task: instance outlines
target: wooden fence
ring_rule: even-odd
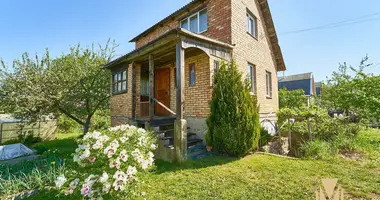
[[[56,121],[54,120],[51,120],[47,121],[42,121],[29,125],[22,124],[19,122],[0,122],[0,144],[2,144],[8,141],[12,140],[16,140],[20,134],[26,135],[33,134],[34,137],[39,137],[43,139],[44,140],[54,139],[55,138],[55,134],[57,127]]]

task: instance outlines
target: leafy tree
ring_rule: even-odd
[[[259,110],[256,97],[250,94],[251,89],[251,85],[248,80],[243,81],[242,76],[234,63],[227,64],[223,63],[214,76],[214,82],[213,97],[211,103],[211,113],[207,120],[208,130],[206,137],[208,145],[213,146],[214,150],[236,156],[242,156],[257,148],[260,131],[259,114]]]
[[[290,91],[285,88],[284,88],[279,91],[279,108],[299,108],[303,106],[306,106],[307,102],[307,98],[304,94],[304,92],[302,89],[296,90],[292,90]]]
[[[322,103],[328,110],[343,110],[348,117],[351,112],[365,118],[378,115],[380,111],[380,98],[379,94],[380,90],[379,77],[372,74],[365,74],[364,69],[372,65],[367,63],[369,58],[367,56],[363,58],[358,67],[347,66],[347,63],[340,64],[337,72],[333,72],[332,76],[322,88]]]
[[[83,48],[78,44],[77,46],[70,48],[70,53],[51,60],[48,49],[42,58],[36,57],[35,59],[31,58],[28,53],[23,53],[22,58],[14,61],[11,70],[6,70],[5,62],[2,62],[3,68],[0,73],[2,82],[0,93],[0,109],[12,114],[16,117],[29,122],[40,120],[42,116],[54,115],[56,116],[63,114],[70,118],[82,126],[85,133],[89,131],[92,117],[96,111],[108,108],[108,104],[110,95],[110,72],[104,69],[103,65],[111,60],[116,46],[113,42],[108,41],[105,47],[100,46],[96,51],[93,44],[90,48]]]

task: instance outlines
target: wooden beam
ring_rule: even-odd
[[[154,92],[155,88],[154,86],[155,82],[154,79],[155,81],[154,74],[155,76],[154,65],[154,60],[153,55],[149,55],[149,120],[153,120],[154,116],[154,110],[155,104],[153,100],[154,96]]]
[[[184,49],[182,46],[182,41],[181,41],[177,43],[176,48],[176,72],[177,70],[176,79],[177,83],[176,98],[176,107],[177,119],[183,119],[184,117],[184,103],[185,99],[184,90],[185,81],[184,83],[185,75],[185,56]]]
[[[137,98],[136,93],[136,63],[134,62],[132,62],[132,119],[136,119],[136,101],[137,103],[136,98]]]

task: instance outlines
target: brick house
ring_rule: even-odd
[[[189,3],[129,41],[136,43],[136,49],[125,55],[109,63],[105,67],[112,71],[112,86],[111,109],[112,125],[127,123],[136,123],[141,126],[153,127],[157,132],[163,132],[163,140],[168,139],[163,143],[167,148],[172,149],[172,153],[162,150],[165,158],[169,160],[181,160],[186,158],[187,146],[191,146],[197,143],[205,143],[204,137],[207,131],[205,120],[210,113],[209,103],[212,96],[212,79],[214,72],[218,67],[220,61],[235,61],[243,75],[250,78],[253,84],[252,94],[257,95],[260,106],[260,115],[262,119],[276,121],[276,113],[278,105],[277,72],[286,70],[267,0],[194,0]],[[174,130],[171,137],[166,130],[161,127],[174,122]]]

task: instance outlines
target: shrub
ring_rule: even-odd
[[[63,133],[70,133],[72,132],[80,129],[80,125],[76,122],[70,118],[64,115],[60,115],[62,116],[59,116],[57,122],[58,128],[58,132]]]
[[[319,159],[324,160],[328,160],[333,159],[337,152],[328,142],[321,140],[317,139],[312,141],[308,140],[309,141],[304,141],[299,149],[299,155],[304,158]]]
[[[67,172],[57,177],[56,186],[59,189],[63,189],[62,192],[66,195],[76,194],[77,195],[81,194],[84,198],[99,199],[111,193],[113,197],[120,198],[124,198],[134,196],[134,189],[138,180],[139,175],[147,172],[147,170],[153,166],[153,155],[152,151],[156,146],[154,145],[155,139],[151,133],[147,132],[143,129],[132,126],[123,125],[110,128],[101,132],[96,131],[85,134],[82,140],[79,141],[78,147],[73,155],[74,162],[78,164],[78,169],[82,172],[74,171]]]
[[[272,138],[272,135],[269,134],[267,130],[263,127],[261,127],[260,130],[260,138],[259,143],[261,148],[262,147],[268,144]]]
[[[218,70],[214,77],[213,97],[211,103],[211,113],[207,120],[208,130],[207,137],[206,137],[208,145],[213,146],[213,149],[219,152],[237,156],[242,156],[257,148],[260,131],[259,116],[258,111],[257,100],[255,96],[251,95],[251,85],[247,80],[243,81],[242,76],[238,71],[237,67],[234,63],[228,64],[223,63]]]

